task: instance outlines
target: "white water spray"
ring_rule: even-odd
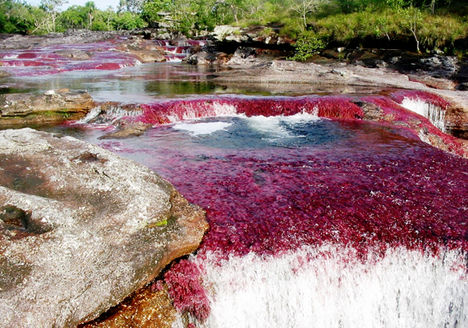
[[[405,97],[400,105],[405,108],[423,116],[429,119],[431,123],[443,132],[445,132],[445,117],[446,111],[443,109],[433,104],[424,101],[418,98],[409,98]]]
[[[197,327],[234,327],[238,328],[249,327],[307,328],[314,327],[358,328],[393,327],[397,328],[458,327],[468,327],[468,287],[464,257],[458,251],[449,251],[438,257],[400,248],[389,250],[383,258],[369,258],[364,262],[355,260],[355,250],[326,245],[318,248],[308,247],[279,256],[262,257],[252,254],[242,257],[232,257],[218,266],[215,254],[209,255],[207,261],[195,257],[191,259],[205,268],[203,279],[210,300],[211,312],[205,323],[195,323]],[[173,328],[185,327],[181,317],[174,323]]]
[[[285,127],[293,127],[298,124],[303,124],[309,122],[314,122],[320,120],[316,113],[307,113],[303,112],[288,116],[254,116],[246,118],[247,121],[250,127],[260,132],[267,134],[269,138],[273,139],[277,138],[294,137],[288,131]]]
[[[217,131],[225,130],[227,128],[232,125],[232,123],[222,122],[194,122],[192,123],[178,123],[173,126],[173,129],[178,130],[186,131],[194,135],[206,135],[211,134]]]

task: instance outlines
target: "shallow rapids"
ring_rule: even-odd
[[[197,254],[174,264],[164,277],[179,315],[174,327],[185,327],[188,323],[198,327],[462,327],[468,324],[468,284],[466,276],[468,189],[467,160],[432,147],[404,129],[363,122],[320,118],[312,112],[285,116],[236,115],[185,120],[177,113],[164,110],[165,117],[172,117],[173,122],[155,126],[140,137],[121,140],[98,140],[104,131],[85,124],[67,128],[72,134],[147,165],[170,181],[191,201],[206,209],[210,228]],[[226,105],[218,115],[234,110]],[[142,118],[156,117],[146,112]]]

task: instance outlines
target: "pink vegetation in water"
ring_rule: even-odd
[[[305,97],[223,97],[190,99],[186,100],[182,99],[159,102],[142,106],[144,113],[140,119],[142,122],[153,124],[162,124],[169,123],[186,118],[194,118],[211,117],[238,114],[244,114],[249,117],[252,116],[274,116],[283,115],[287,116],[299,113],[313,113],[321,117],[347,119],[354,119],[363,116],[362,109],[352,102],[353,98],[342,96],[327,96],[321,97],[307,96]]]
[[[434,105],[442,109],[446,109],[451,105],[446,100],[434,94],[428,92],[417,90],[401,90],[394,92],[390,95],[391,99],[392,99],[401,104],[405,98],[412,99],[419,99],[423,101]]]
[[[189,312],[199,320],[203,321],[208,317],[210,309],[208,300],[204,289],[201,283],[200,271],[195,264],[186,260],[182,260],[172,265],[171,269],[163,276],[168,287],[168,290],[176,309],[182,312]]]
[[[355,249],[358,257],[365,260],[369,252],[382,256],[390,248],[402,247],[436,255],[443,249],[457,249],[463,252],[468,252],[468,176],[468,161],[419,141],[415,134],[394,126],[365,123],[358,120],[363,114],[361,109],[351,101],[356,98],[341,97],[267,97],[263,98],[229,97],[175,100],[155,103],[147,106],[140,120],[157,125],[176,121],[188,117],[204,117],[230,114],[261,115],[291,115],[304,112],[340,119],[328,121],[346,132],[347,137],[319,146],[227,149],[211,148],[195,143],[187,147],[166,147],[144,148],[146,164],[169,180],[192,202],[202,206],[206,210],[210,228],[198,252],[198,256],[202,258],[209,253],[219,254],[220,261],[232,255],[242,256],[251,252],[261,256],[281,254],[307,245],[316,246],[327,243]],[[201,321],[209,315],[209,304],[201,284],[200,269],[190,261],[183,260],[166,272],[165,279],[177,310],[190,312]],[[405,122],[411,132],[424,127],[450,142],[450,137],[440,132],[426,119],[403,108],[386,96],[370,96],[359,99],[375,104],[394,121]],[[154,160],[164,153],[164,160]]]
[[[12,75],[19,76],[31,76],[62,73],[63,72],[86,70],[117,70],[125,67],[138,65],[139,61],[135,56],[127,52],[118,50],[119,46],[125,41],[125,38],[117,38],[113,40],[90,43],[72,44],[54,45],[24,50],[16,50],[0,51],[0,66],[4,66]],[[199,40],[180,41],[178,45],[171,45],[169,41],[156,40],[152,42],[166,53],[166,59],[169,61],[174,60],[181,61],[190,51],[190,47],[203,45],[205,41]],[[80,59],[69,55],[74,53],[82,52],[88,54],[89,58]]]
[[[396,103],[390,98],[383,96],[369,96],[365,97],[362,97],[362,100],[379,106],[383,111],[387,118],[391,118],[392,123],[401,122],[408,124],[406,125],[418,135],[420,131],[424,131],[440,138],[447,147],[448,150],[461,156],[465,155],[466,153],[462,143],[454,137],[444,133],[432,124],[427,118],[410,111]],[[425,101],[442,106],[442,108],[447,108],[450,104],[438,96],[423,92],[426,96]],[[419,95],[420,91],[405,91],[407,90],[399,92],[401,93],[395,92],[391,96],[402,101],[405,97],[409,97],[411,95]]]
[[[63,72],[83,70],[115,70],[123,67],[136,65],[138,61],[134,55],[117,51],[115,47],[119,40],[110,41],[68,45],[56,45],[24,50],[10,50],[0,52],[0,64],[5,67],[12,74],[18,76],[30,76],[50,74],[54,74]],[[91,56],[86,59],[80,60],[63,55],[63,51],[70,52],[85,52]]]

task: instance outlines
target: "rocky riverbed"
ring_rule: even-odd
[[[79,136],[82,123],[102,131],[98,137],[111,149],[120,151],[117,140],[142,136],[155,126],[174,123],[184,119],[226,115],[258,116],[308,114],[335,120],[371,121],[383,126],[403,128],[410,135],[445,151],[464,157],[468,157],[468,92],[463,90],[463,61],[439,55],[424,59],[424,65],[405,67],[403,61],[392,63],[395,56],[359,56],[347,62],[339,61],[332,52],[324,53],[313,62],[301,63],[283,60],[291,41],[259,38],[254,33],[246,38],[230,38],[228,31],[203,40],[152,40],[149,33],[139,35],[84,32],[43,37],[21,36],[5,36],[0,43],[0,91],[0,128],[16,128],[0,132],[0,304],[2,326],[74,326],[81,324],[98,327],[147,326],[170,327],[176,316],[173,295],[166,284],[152,280],[173,260],[196,250],[208,226],[202,209],[189,203],[166,181],[145,167],[100,148],[70,137],[18,128],[28,126],[42,127],[62,124]],[[189,84],[204,83],[210,86],[209,92],[229,94],[189,95],[173,94],[152,91],[154,81],[172,83],[181,79]],[[99,78],[104,87],[116,88],[107,96],[97,98],[92,83]],[[168,62],[182,60],[190,64],[160,73]],[[146,97],[128,95],[136,89],[135,80]],[[100,318],[95,319],[109,308],[113,309]],[[254,96],[241,95],[248,92]]]

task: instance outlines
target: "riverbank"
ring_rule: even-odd
[[[199,126],[234,126],[239,119],[262,140],[266,155],[270,156],[269,143],[285,138],[288,143],[275,145],[296,163],[295,146],[302,141],[301,123],[319,121],[331,136],[312,135],[311,141],[326,139],[325,147],[305,161],[317,165],[309,174],[322,173],[324,181],[315,187],[322,188],[331,175],[327,172],[332,162],[346,178],[353,169],[357,178],[326,194],[337,198],[322,207],[327,211],[342,200],[343,191],[364,176],[375,174],[375,182],[363,187],[360,199],[369,199],[368,191],[383,180],[381,194],[390,192],[383,186],[394,173],[383,174],[389,165],[388,158],[406,171],[421,170],[410,178],[417,182],[430,170],[433,156],[449,169],[463,166],[468,152],[467,135],[467,91],[459,90],[462,84],[457,78],[464,65],[448,56],[416,56],[416,63],[431,57],[427,70],[404,70],[390,65],[392,57],[376,54],[372,60],[343,61],[325,53],[304,64],[282,59],[283,53],[261,41],[256,47],[240,42],[208,40],[153,40],[146,35],[86,33],[72,36],[14,36],[0,41],[0,72],[6,72],[0,81],[5,94],[0,96],[2,126],[16,128],[22,125],[58,125],[57,130],[89,141],[25,130],[7,130],[3,132],[5,160],[1,176],[4,202],[0,246],[2,257],[12,247],[19,251],[0,263],[6,272],[18,272],[24,277],[41,275],[31,271],[29,258],[19,261],[21,250],[29,254],[41,240],[43,249],[60,248],[60,237],[70,245],[68,238],[87,244],[86,234],[77,236],[72,224],[84,225],[98,240],[104,265],[81,267],[82,262],[72,264],[85,271],[92,281],[81,279],[79,274],[71,272],[66,276],[69,282],[79,281],[62,300],[65,310],[48,300],[53,311],[39,314],[44,322],[66,327],[91,320],[129,295],[134,295],[88,327],[118,327],[146,321],[169,327],[179,313],[197,313],[203,320],[210,312],[200,274],[186,259],[166,271],[160,271],[176,258],[195,251],[207,227],[201,208],[189,204],[166,182],[143,167],[118,157],[100,147],[140,160],[156,159],[153,169],[163,168],[165,173],[187,191],[186,197],[193,197],[202,181],[196,180],[207,162],[216,170],[220,164],[216,150],[209,158],[202,152],[219,142],[203,144],[182,119],[208,119]],[[111,272],[116,265],[123,272],[136,272],[134,277],[127,276],[113,289],[96,292],[92,297],[115,295],[110,302],[100,299],[98,308],[86,302],[86,284],[99,283],[101,267]],[[179,123],[179,138],[194,138],[196,147],[202,146],[199,154],[186,160],[177,154],[180,143],[169,138],[165,147],[153,146],[153,133],[166,133]],[[253,191],[264,186],[264,167],[260,165],[245,182],[243,172],[239,172],[234,193],[225,188],[226,198],[241,197],[224,206],[229,209],[245,197],[241,187],[250,183]],[[206,83],[213,87],[202,97],[195,87],[187,94],[176,88],[175,94],[154,86],[175,81],[194,85]],[[119,249],[142,248],[145,256],[137,254],[138,264],[124,260],[106,262],[106,258],[119,259]],[[342,140],[342,160],[336,161],[326,144]],[[281,225],[277,237],[292,226],[302,233],[302,223],[310,222],[302,218]],[[362,140],[371,141],[376,135],[383,145],[369,147],[366,157],[360,155]],[[66,208],[76,220],[61,230],[60,208]],[[402,218],[404,209],[392,200],[394,192],[385,197],[386,205]],[[12,293],[25,284],[19,279],[0,281]],[[302,170],[311,168],[299,161],[292,178],[303,179]],[[38,199],[46,208],[55,208],[53,215],[42,209],[25,205]],[[418,211],[428,204],[414,192],[410,192]],[[126,207],[136,208],[149,201],[148,211],[139,216]],[[133,195],[133,188],[147,191],[132,202],[124,197]],[[431,242],[442,245],[445,235],[435,237],[423,229]],[[446,202],[436,210],[454,207],[446,193],[439,192]],[[210,122],[215,116],[233,116],[233,122]],[[289,188],[290,177],[284,176],[284,190],[291,190],[290,200],[297,192]],[[356,161],[347,163],[347,147],[352,147]],[[213,220],[220,241],[227,232]],[[220,200],[218,192],[210,189],[205,192],[216,202]],[[431,177],[454,187],[445,181],[439,171],[431,173]],[[80,315],[74,315],[68,305],[79,303]],[[12,320],[22,314],[0,308]],[[211,186],[223,186],[226,181],[221,174]],[[419,225],[416,221],[413,243],[419,243]],[[286,127],[297,123],[296,140]],[[352,127],[335,135],[334,125]],[[212,216],[218,208],[207,203],[205,208]],[[172,71],[163,69],[176,59],[178,63]],[[65,82],[70,89],[49,89]],[[395,191],[407,190],[404,178]],[[389,141],[394,149],[390,157],[385,150]],[[117,245],[115,232],[122,232],[122,242]],[[161,272],[159,279],[136,291]],[[367,165],[371,159],[380,170],[375,171]],[[156,251],[146,244],[147,240],[160,246]],[[463,186],[463,180],[454,175],[451,179]],[[348,207],[354,213],[354,200],[351,196]],[[188,171],[187,176],[178,175],[179,167]],[[304,193],[304,204],[310,204],[309,193]],[[418,159],[409,159],[413,151],[419,151]],[[39,285],[38,295],[50,295]],[[203,193],[194,198],[201,202],[207,199]],[[44,250],[44,263],[53,261]],[[93,219],[104,237],[94,231]],[[66,288],[62,286],[52,291],[58,295]],[[319,152],[331,157],[326,164]],[[237,149],[232,150],[228,158],[236,158]],[[343,223],[348,222],[348,212],[343,212]],[[232,168],[222,166],[221,172],[231,172]],[[233,211],[229,223],[239,218]],[[239,226],[247,232],[250,222]],[[279,177],[289,170],[278,168]],[[431,180],[424,180],[430,193]],[[361,135],[361,126],[371,137]],[[274,193],[274,202],[284,205]],[[256,247],[253,241],[241,247]],[[119,277],[109,276],[110,285]],[[232,141],[225,141],[226,149],[230,149]],[[8,302],[22,302],[20,296]],[[232,245],[238,245],[233,232]],[[169,160],[160,156],[173,154]],[[410,235],[402,232],[403,241]]]

